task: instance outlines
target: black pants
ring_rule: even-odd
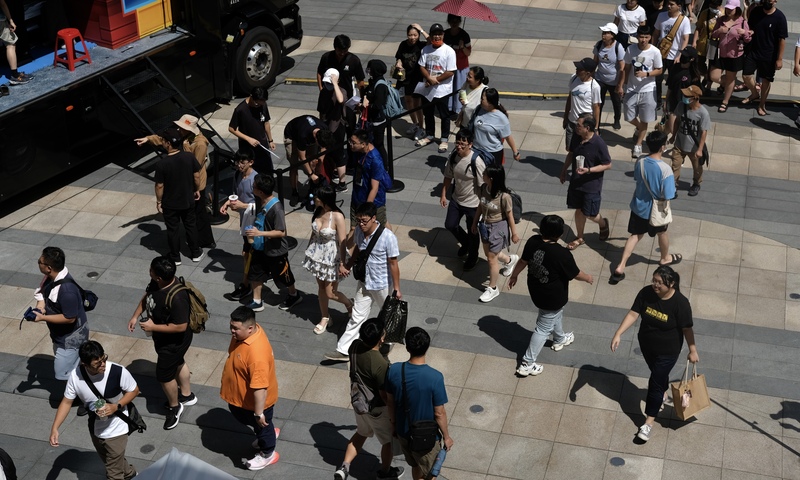
[[[382,158],[385,168],[388,172],[388,164],[389,160],[387,151],[385,147],[386,130],[387,128],[388,122],[385,121],[381,124],[372,126],[373,145],[378,151]]]
[[[664,80],[665,76],[669,69],[674,63],[674,60],[670,60],[665,58],[663,61],[663,65],[662,74],[656,77],[656,104],[657,108],[661,107],[663,103],[662,92],[662,84]]]
[[[607,93],[609,92],[614,112],[614,122],[616,123],[620,122],[621,116],[621,106],[622,98],[618,93],[615,85],[609,85],[598,81],[601,91],[601,114],[605,103]],[[599,118],[598,123],[599,125]]]
[[[424,117],[426,134],[430,137],[435,136],[435,110],[438,111],[441,121],[441,139],[446,142],[450,133],[450,116],[448,104],[448,98],[435,98],[429,102],[426,97],[421,97],[423,102],[423,113]]]
[[[210,221],[210,216],[207,209],[207,201],[205,189],[204,191],[200,191],[200,199],[195,202],[195,208],[196,224],[199,246],[204,247],[209,247],[215,243]]]
[[[669,375],[677,360],[679,355],[654,355],[642,348],[642,354],[651,372],[649,380],[645,408],[645,413],[647,416],[656,417],[663,402],[663,395],[669,388]],[[680,401],[680,399],[672,399],[675,401]]]
[[[473,234],[469,231],[477,211],[476,207],[471,208],[462,206],[455,201],[451,201],[448,206],[445,222],[445,228],[453,234],[462,246],[468,246],[468,261],[473,261],[478,258],[480,242],[478,234]],[[460,222],[462,217],[466,217],[467,230],[461,227]]]
[[[181,245],[179,228],[181,223],[183,224],[187,241],[192,258],[198,257],[202,252],[198,243],[195,207],[191,207],[183,210],[177,210],[164,208],[163,213],[166,230],[169,249],[169,258],[176,262],[181,261],[180,250]]]
[[[272,155],[261,147],[258,146],[252,149],[254,153],[254,162],[253,167],[258,174],[269,175],[273,175],[274,169]]]

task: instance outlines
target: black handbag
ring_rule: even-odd
[[[401,367],[403,399],[404,408],[408,425],[408,437],[409,448],[414,452],[422,453],[431,451],[435,445],[439,435],[439,427],[435,420],[418,420],[411,423],[410,412],[405,377],[405,364],[408,362],[404,362]]]
[[[367,247],[364,251],[359,251],[353,266],[353,275],[355,279],[364,282],[366,278],[366,268],[367,262],[372,250],[377,242],[384,229],[384,225],[380,225],[372,237]]]
[[[407,302],[397,298],[395,289],[392,294],[387,296],[378,317],[378,319],[384,323],[385,327],[385,343],[399,343],[403,344],[407,326],[408,308]]]
[[[142,433],[146,430],[147,426],[138,410],[133,402],[130,402],[127,406],[127,415],[118,410],[113,414],[116,416],[126,422],[129,426],[128,436],[130,435],[135,431]],[[85,382],[86,382],[90,389],[98,398],[106,401],[106,403],[111,403],[100,394],[93,382],[88,381],[89,377],[83,365],[81,365],[80,368]],[[93,415],[92,420],[97,416],[95,412],[89,412]],[[94,427],[90,424],[90,428]]]

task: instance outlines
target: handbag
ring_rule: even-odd
[[[669,225],[672,221],[671,209],[669,200],[660,200],[653,194],[645,175],[644,164],[643,166],[644,160],[640,160],[640,168],[643,181],[653,200],[650,213],[649,224],[654,227],[659,227]]]
[[[402,391],[404,408],[408,425],[408,438],[409,448],[414,452],[423,453],[432,450],[439,436],[439,427],[435,420],[418,420],[411,423],[410,416],[410,404],[409,406],[405,377],[405,364],[408,362],[403,362],[401,367],[402,385]]]
[[[126,422],[129,426],[128,436],[130,435],[135,431],[142,433],[146,430],[147,426],[138,410],[133,402],[130,402],[127,406],[127,415],[118,410],[113,414],[116,416]],[[87,380],[89,377],[83,365],[80,366],[82,376],[87,385],[98,399],[103,399],[106,403],[110,403],[99,392],[93,382]],[[93,421],[96,416],[96,412],[89,412],[94,415],[92,419]]]
[[[403,344],[407,326],[408,308],[407,302],[397,298],[395,289],[392,294],[387,296],[383,306],[377,318],[385,324],[385,343],[399,343]]]
[[[351,404],[355,412],[360,415],[367,414],[372,410],[375,396],[372,391],[364,383],[361,377],[356,371],[355,366],[356,357],[355,353],[351,353],[350,358]]]
[[[356,280],[363,282],[365,282],[366,276],[366,265],[371,252],[384,229],[384,225],[379,225],[377,230],[372,237],[367,247],[364,251],[359,251],[353,266],[353,275]]]
[[[658,47],[661,53],[662,58],[667,58],[670,50],[673,44],[674,39],[678,29],[684,18],[684,15],[679,15],[666,37],[665,37],[659,42]]]
[[[704,374],[697,375],[696,364],[693,364],[693,372],[691,378],[688,378],[689,366],[690,362],[687,360],[686,368],[681,381],[672,383],[671,388],[675,412],[677,417],[682,420],[687,420],[710,406],[710,398]]]

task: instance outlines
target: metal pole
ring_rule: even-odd
[[[387,126],[386,133],[387,137],[386,141],[388,160],[388,172],[393,182],[391,188],[386,191],[389,193],[396,193],[402,191],[405,187],[403,182],[395,178],[394,171],[394,164],[392,137],[392,118],[387,118]]]

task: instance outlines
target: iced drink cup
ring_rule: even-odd
[[[576,163],[576,169],[580,169],[584,168],[584,165],[585,157],[581,155],[579,155],[575,157]]]

